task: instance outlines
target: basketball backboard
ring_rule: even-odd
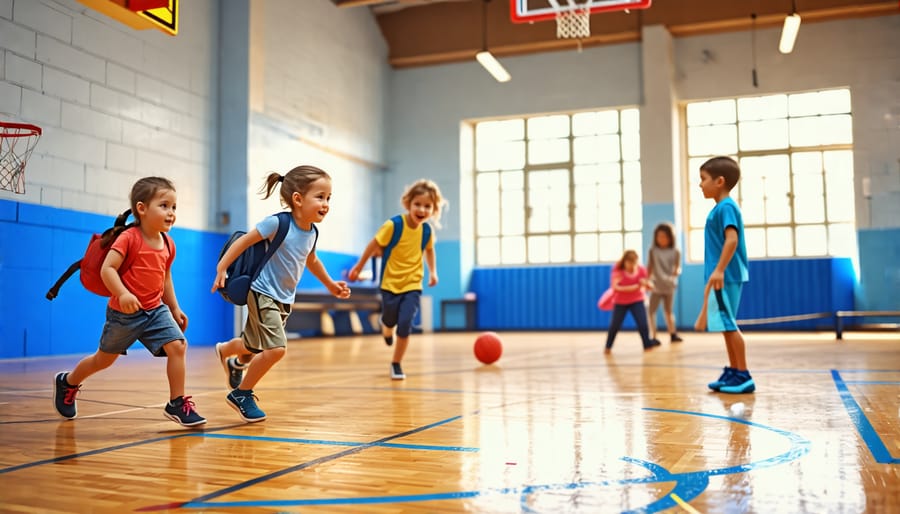
[[[132,28],[138,30],[156,29],[173,36],[178,34],[180,0],[78,0],[79,3],[83,4]],[[165,6],[141,10],[143,6],[166,4]]]
[[[526,23],[556,19],[560,14],[578,11],[588,10],[591,14],[603,12],[628,10],[633,9],[645,9],[650,7],[652,0],[510,0],[511,6],[511,21],[518,23]]]

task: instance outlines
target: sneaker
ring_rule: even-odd
[[[247,367],[247,364],[241,364],[236,357],[228,357],[223,355],[221,347],[226,343],[216,343],[215,348],[216,354],[226,372],[228,384],[230,389],[235,389],[239,387],[242,381],[244,369]]]
[[[670,343],[678,343],[683,342],[683,339],[676,333],[671,333]]]
[[[233,389],[226,397],[228,404],[239,413],[240,417],[247,422],[258,422],[266,419],[266,415],[256,404],[255,400],[259,399],[254,395],[252,390],[247,390]]]
[[[651,339],[644,347],[644,351],[648,351],[653,349],[661,345],[661,342],[657,339]]]
[[[404,380],[406,377],[403,371],[400,363],[391,363],[391,380]]]
[[[71,386],[66,380],[68,372],[60,372],[55,376],[54,383],[54,393],[53,397],[54,405],[58,413],[63,417],[69,419],[75,418],[77,414],[77,409],[75,400],[76,396],[79,391],[81,386]]]
[[[385,344],[388,346],[392,346],[394,342],[394,338],[392,334],[391,336],[383,336],[384,338]]]
[[[731,394],[740,394],[751,393],[755,391],[755,383],[749,373],[749,371],[736,371],[736,369],[727,382],[719,388],[719,392]]]
[[[722,386],[726,385],[731,376],[736,370],[733,368],[727,366],[723,368],[723,372],[716,381],[708,383],[708,387],[714,391],[719,391]]]
[[[184,396],[168,401],[164,409],[164,415],[168,418],[183,426],[189,427],[204,424],[208,421],[198,414],[194,409],[194,403],[191,399],[191,396]]]

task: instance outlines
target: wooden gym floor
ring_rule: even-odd
[[[603,332],[502,333],[505,354],[495,366],[481,366],[472,356],[473,333],[414,335],[404,366],[408,379],[393,383],[388,376],[390,353],[379,336],[291,341],[287,356],[256,389],[268,421],[244,424],[225,403],[225,376],[211,347],[190,347],[188,389],[208,423],[203,429],[183,429],[162,416],[162,404],[167,398],[164,363],[137,346],[110,368],[87,381],[79,397],[77,420],[63,421],[52,408],[50,386],[55,372],[71,368],[81,356],[0,361],[0,430],[2,434],[0,509],[4,512],[405,512],[760,512],[900,512],[900,349],[897,333],[847,333],[841,343],[830,333],[747,333],[748,357],[759,390],[754,394],[732,396],[709,392],[705,384],[718,376],[726,356],[721,337],[686,333],[682,345],[664,345],[644,355],[635,332],[621,333],[611,356],[602,355]],[[737,401],[746,404],[746,418],[732,417],[728,408]]]

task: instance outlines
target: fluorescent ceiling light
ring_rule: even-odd
[[[785,18],[779,46],[779,51],[784,54],[788,54],[792,52],[798,33],[801,20],[800,16],[795,12]]]
[[[510,74],[507,71],[502,65],[489,51],[485,50],[476,54],[476,58],[481,65],[499,82],[508,82],[511,78]]]

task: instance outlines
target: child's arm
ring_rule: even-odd
[[[618,274],[614,274],[611,282],[611,286],[613,290],[620,292],[631,292],[639,290],[642,287],[641,283],[630,285],[619,285],[621,281],[622,277]]]
[[[170,269],[167,268],[162,299],[163,303],[168,306],[174,319],[183,332],[186,330],[188,322],[188,318],[185,313],[181,310],[176,297]]]
[[[334,281],[327,272],[324,266],[316,255],[315,250],[312,250],[307,257],[306,263],[306,267],[329,291],[334,296],[340,298],[349,298],[351,292],[345,281]]]
[[[707,327],[707,307],[708,297],[710,293],[711,289],[711,282],[707,282],[704,292],[702,305],[701,310],[695,322],[694,327],[696,331],[706,331]]]
[[[435,252],[433,247],[429,248],[426,248],[424,252],[425,259],[429,270],[429,286],[434,287],[438,282],[438,276],[436,266],[436,257]]]
[[[371,257],[380,253],[382,248],[374,238],[368,243],[368,244],[356,264],[352,267],[348,273],[349,280],[353,281],[357,281],[360,273],[364,265],[368,262]]]
[[[673,278],[677,278],[681,272],[681,252],[677,249],[675,249],[675,262],[673,268]]]
[[[118,298],[119,305],[123,312],[127,314],[137,312],[141,307],[137,297],[126,288],[119,275],[118,270],[124,261],[124,256],[117,250],[109,251],[101,267],[100,275],[103,282],[112,295]]]
[[[212,287],[211,292],[215,292],[220,288],[224,287],[228,266],[245,250],[263,239],[262,235],[254,228],[237,239],[228,249],[218,262],[216,268],[216,276]]]
[[[712,286],[715,290],[720,290],[724,285],[724,272],[727,266],[734,254],[736,250],[738,242],[738,235],[735,227],[730,226],[725,228],[725,239],[720,257],[715,269],[710,276],[709,281]]]

